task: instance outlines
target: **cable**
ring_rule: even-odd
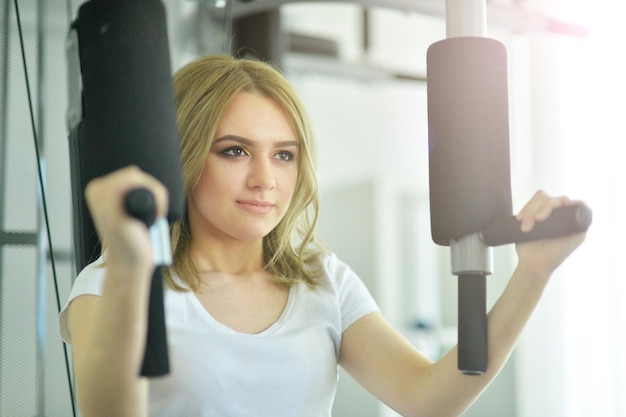
[[[47,242],[50,249],[50,258],[53,275],[53,280],[56,298],[57,309],[60,314],[61,306],[55,260],[51,235],[46,197],[41,166],[41,157],[39,149],[38,137],[35,120],[29,80],[27,63],[20,15],[19,10],[18,0],[14,0],[14,4],[16,15],[16,21],[20,42],[20,47],[23,67],[29,108],[31,125],[37,162],[37,170],[42,204],[42,208],[47,237]],[[63,347],[65,362],[72,408],[73,416],[76,417],[74,394],[69,363],[69,358],[66,345],[62,343]]]

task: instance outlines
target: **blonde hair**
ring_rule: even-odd
[[[315,287],[317,272],[307,265],[318,258],[325,250],[314,233],[319,211],[318,187],[315,172],[315,145],[310,123],[303,106],[293,89],[281,73],[268,63],[249,59],[238,59],[225,55],[212,55],[197,60],[181,68],[174,76],[174,88],[178,111],[177,118],[180,136],[182,173],[185,195],[190,196],[202,173],[203,167],[221,118],[236,96],[242,92],[256,92],[274,100],[291,119],[299,140],[298,165],[298,175],[295,190],[289,207],[283,219],[263,240],[263,259],[265,266],[277,283],[289,287],[301,281]],[[200,284],[200,278],[190,256],[191,235],[186,214],[183,218],[172,226],[173,269],[180,279],[193,291],[198,291]],[[165,274],[167,284],[178,290],[188,289],[174,280],[168,269]],[[299,236],[299,244],[294,246],[293,235]]]

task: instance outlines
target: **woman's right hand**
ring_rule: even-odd
[[[90,181],[85,190],[85,198],[98,234],[106,250],[107,265],[137,268],[153,268],[152,251],[148,230],[143,222],[129,215],[124,208],[124,200],[128,192],[136,188],[143,187],[151,191],[155,199],[157,216],[162,216],[167,213],[168,193],[166,187],[158,180],[142,171],[137,166],[130,166]]]
[[[93,180],[86,187],[85,198],[97,230],[106,252],[105,264],[106,268],[101,294],[97,296],[87,294],[74,298],[69,307],[69,321],[72,338],[72,351],[77,390],[77,400],[83,416],[120,416],[139,417],[147,415],[148,388],[146,379],[140,376],[141,365],[145,350],[150,282],[154,265],[149,231],[143,222],[127,214],[123,204],[127,193],[136,188],[145,188],[152,192],[155,199],[157,215],[162,216],[167,212],[168,192],[159,181],[132,165]]]

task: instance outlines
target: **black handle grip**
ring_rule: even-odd
[[[156,377],[166,375],[170,372],[165,322],[165,318],[163,294],[163,283],[161,266],[155,269],[152,279],[149,302],[148,322],[145,351],[140,375],[147,377]]]
[[[488,226],[482,233],[483,241],[489,246],[497,246],[512,243],[518,243],[549,238],[554,238],[586,231],[589,227],[592,221],[592,210],[583,203],[563,206],[554,209],[549,218],[536,224],[533,230],[527,233],[520,230],[520,223],[515,216],[504,217],[497,220]]]
[[[162,274],[161,267],[157,267],[153,274],[150,290],[146,345],[141,372],[141,376],[152,377],[165,375],[169,373],[169,363],[165,323]],[[156,204],[153,194],[145,188],[137,188],[132,190],[125,196],[124,205],[128,214],[144,222],[148,228],[154,223],[156,216]]]
[[[156,205],[153,194],[147,188],[135,188],[127,193],[125,197],[124,204],[125,209],[129,215],[145,223],[146,227],[150,227],[154,223],[156,216]]]
[[[481,375],[487,370],[487,345],[488,341],[487,330],[486,295],[486,276],[479,274],[460,274],[458,281],[458,368],[463,373],[469,375]]]

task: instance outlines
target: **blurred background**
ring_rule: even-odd
[[[436,246],[430,239],[426,89],[426,51],[430,44],[445,38],[445,0],[315,1],[165,0],[173,70],[203,54],[245,50],[277,64],[295,86],[309,110],[319,143],[319,174],[322,204],[319,233],[365,281],[387,318],[434,360],[456,343],[456,278],[450,272],[449,249]],[[584,200],[594,211],[594,221],[585,244],[558,270],[506,367],[465,416],[550,417],[581,416],[626,417],[626,282],[620,259],[626,251],[626,222],[620,214],[626,205],[625,128],[626,93],[623,18],[626,8],[621,2],[606,0],[495,0],[487,2],[488,35],[507,45],[508,61],[513,206],[516,212],[537,189]],[[69,90],[76,87],[77,77],[69,75],[66,51],[69,28],[81,1],[7,0],[0,3],[0,417],[68,416],[72,414],[69,378],[57,323],[58,306],[64,303],[76,273],[73,267],[72,216],[67,118]],[[396,415],[341,373],[334,415],[367,417]],[[488,280],[488,305],[492,304],[505,286],[516,262],[513,246],[495,248],[495,272]],[[40,170],[44,192],[40,193]]]

